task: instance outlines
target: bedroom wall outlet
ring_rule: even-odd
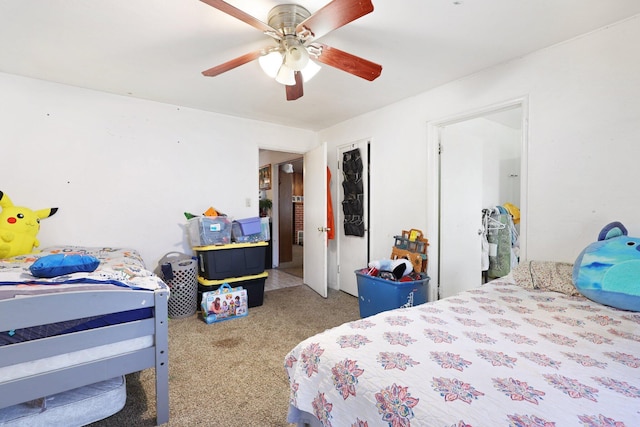
[[[246,198],[246,207],[251,207],[251,198]]]

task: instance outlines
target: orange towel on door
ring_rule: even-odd
[[[331,190],[330,185],[331,177],[331,173],[329,168],[327,165],[327,187],[326,191],[327,195],[327,229],[328,227],[327,236],[328,240],[331,240],[335,238],[334,216],[332,204]]]

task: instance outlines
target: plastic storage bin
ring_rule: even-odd
[[[187,225],[188,234],[192,246],[222,245],[231,243],[232,222],[226,217],[221,216],[213,217],[204,216],[189,219]]]
[[[261,229],[260,222],[260,217],[250,217],[252,218],[239,219],[233,222],[238,226],[240,231],[242,235],[248,235],[260,233]]]
[[[232,226],[232,240],[235,242],[242,243],[264,241],[269,240],[268,229],[266,233],[261,223],[261,218],[257,217],[242,219],[233,221]]]
[[[216,280],[260,274],[265,270],[265,253],[268,242],[257,242],[255,243],[237,243],[225,245],[213,246],[195,247],[194,249],[197,255],[199,274],[202,278],[209,280]]]
[[[248,308],[262,306],[264,299],[264,286],[268,275],[267,271],[260,274],[242,277],[219,280],[207,280],[201,277],[198,277],[198,306],[200,306],[202,298],[202,293],[217,290],[222,284],[227,283],[233,288],[240,287],[240,286],[247,290]]]
[[[270,228],[270,218],[268,217],[262,217],[261,219],[260,217],[261,223],[261,233],[264,238],[263,240],[268,242],[271,238],[270,233],[271,235]]]
[[[365,274],[362,270],[356,270],[359,301],[360,316],[364,318],[385,311],[403,307],[408,307],[422,304],[427,302],[429,276],[421,272],[422,279],[414,281],[402,282],[397,282],[383,279]]]

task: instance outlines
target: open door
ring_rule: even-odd
[[[524,164],[526,164],[525,153],[526,130],[524,126],[524,104],[520,101],[483,111],[454,121],[438,124],[439,138],[439,215],[437,253],[439,297],[444,298],[483,284],[482,267],[482,209],[510,202],[521,208],[522,213],[527,211],[522,208],[526,201],[526,186],[522,183],[526,178]],[[525,235],[521,227],[520,254],[524,256],[523,239]]]
[[[441,232],[439,253],[440,267],[440,298],[454,295],[470,287],[481,286],[481,238],[483,198],[483,154],[484,146],[482,138],[478,137],[473,133],[465,131],[465,121],[459,124],[442,127],[440,165],[441,176],[440,183],[440,228]]]
[[[327,187],[326,183],[327,171],[327,155],[326,142],[304,154],[304,192],[305,198],[304,221],[304,250],[303,261],[304,267],[303,282],[323,297],[327,298]]]

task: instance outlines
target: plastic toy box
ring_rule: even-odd
[[[254,218],[249,218],[234,220],[232,224],[232,241],[241,243],[263,241],[269,240],[268,227],[266,233],[262,225],[261,217],[252,217]]]
[[[189,219],[187,225],[188,235],[192,246],[222,245],[231,243],[232,222],[226,217],[221,216],[215,217],[202,216]]]
[[[265,253],[268,242],[257,242],[255,243],[236,243],[224,245],[197,247],[193,248],[196,253],[198,261],[198,275],[208,280],[216,280],[233,278],[259,274],[265,271]]]
[[[426,303],[428,299],[428,286],[429,278],[425,273],[420,273],[421,280],[403,282],[387,280],[372,276],[366,274],[367,269],[354,271],[357,277],[360,316],[363,318],[385,311],[403,307],[408,307]]]

